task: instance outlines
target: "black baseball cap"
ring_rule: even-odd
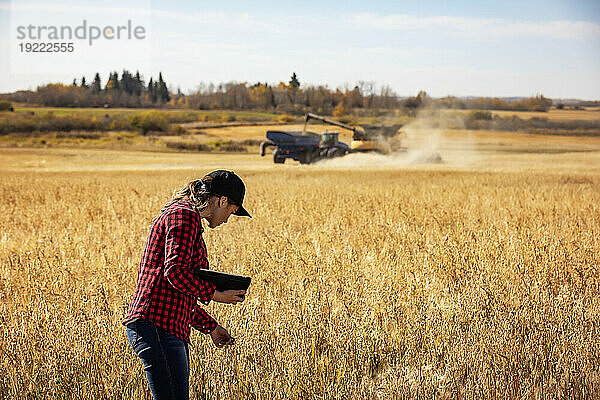
[[[239,206],[238,210],[233,214],[239,216],[247,216],[251,218],[251,216],[242,205],[245,193],[245,186],[241,178],[232,171],[222,170],[217,170],[206,175],[211,178],[210,182],[205,182],[210,192],[215,195],[220,196],[225,196],[234,204]]]

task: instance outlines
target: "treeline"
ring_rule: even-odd
[[[276,85],[260,82],[250,85],[244,82],[233,82],[216,85],[211,83],[201,83],[197,91],[189,96],[180,96],[173,101],[173,106],[205,110],[218,109],[276,111],[297,114],[301,114],[310,111],[322,114],[345,115],[353,111],[365,110],[375,112],[400,108],[402,104],[396,93],[388,86],[376,87],[375,83],[359,82],[354,88],[338,88],[334,90],[324,86],[301,85],[295,72],[288,83],[282,82]]]
[[[582,107],[600,107],[600,100],[596,100],[592,101],[588,100],[589,101],[581,101],[575,106]]]
[[[547,98],[540,94],[533,97],[517,100],[511,102],[496,98],[483,97],[470,99],[461,99],[450,96],[431,101],[437,108],[458,109],[502,110],[513,111],[538,111],[545,112],[549,110],[552,105],[552,99]]]
[[[326,114],[344,115],[356,109],[379,111],[394,109],[402,106],[402,102],[389,86],[378,87],[372,82],[360,82],[353,88],[337,89],[333,90],[325,86],[301,86],[295,72],[288,83],[281,82],[276,85],[260,82],[253,84],[235,82],[223,83],[216,85],[212,83],[201,83],[196,91],[189,95],[185,95],[179,90],[171,94],[161,72],[156,81],[151,77],[147,84],[138,71],[134,75],[125,69],[119,77],[118,72],[111,72],[105,85],[97,72],[91,82],[84,77],[73,81],[72,85],[50,84],[38,87],[36,91],[20,91],[3,96],[4,99],[15,102],[58,107],[116,107],[147,108],[165,107],[204,110],[242,110],[280,112],[299,114],[310,111]]]
[[[157,81],[152,78],[146,83],[138,71],[134,74],[124,69],[119,78],[118,72],[112,72],[104,85],[98,73],[96,73],[92,81],[88,83],[84,75],[79,82],[75,79],[71,85],[57,84],[50,84],[38,87],[36,91],[19,91],[9,95],[7,100],[19,102],[57,107],[117,107],[140,108],[151,108],[163,106],[171,100],[171,95],[168,89],[167,85],[160,72]]]
[[[90,84],[83,76],[80,81],[74,80],[72,85],[52,84],[38,87],[36,91],[21,91],[5,96],[6,100],[47,106],[66,107],[117,107],[148,108],[165,107],[204,110],[240,110],[278,112],[300,115],[308,111],[340,117],[350,114],[361,116],[375,116],[394,110],[404,110],[408,115],[421,108],[438,108],[528,111],[546,111],[552,106],[552,100],[542,95],[510,102],[497,98],[482,98],[464,99],[450,96],[436,99],[431,98],[423,90],[416,96],[401,98],[388,85],[378,86],[373,82],[360,81],[353,87],[331,89],[326,86],[302,85],[294,72],[287,83],[281,82],[276,85],[265,83],[228,82],[216,85],[212,83],[201,83],[193,94],[185,95],[179,90],[171,94],[161,72],[156,81],[152,78],[146,83],[138,71],[134,75],[125,69],[119,77],[118,72],[112,72],[104,86],[97,72]]]

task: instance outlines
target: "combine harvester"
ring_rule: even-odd
[[[267,140],[261,143],[261,156],[264,156],[268,147],[274,147],[273,156],[274,163],[284,163],[286,159],[292,159],[298,161],[302,164],[309,164],[321,160],[344,156],[351,153],[363,152],[374,152],[385,154],[390,153],[390,147],[386,139],[395,136],[402,125],[384,126],[363,125],[358,127],[352,126],[311,113],[306,113],[303,131],[292,131],[270,130],[266,133]],[[305,130],[310,119],[316,120],[352,131],[353,135],[351,145],[339,141],[339,132],[326,132],[319,134]]]

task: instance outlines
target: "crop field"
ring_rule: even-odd
[[[16,113],[51,113],[55,115],[85,115],[102,117],[106,115],[137,114],[146,111],[145,109],[127,108],[105,108],[101,107],[91,108],[77,107],[79,108],[67,107],[49,107],[35,106],[19,103],[13,103]],[[255,118],[270,119],[276,117],[276,114],[255,112],[233,111],[228,110],[224,111],[219,110],[215,111],[191,110],[171,109],[161,108],[159,109],[148,109],[182,116],[193,117],[201,117],[205,116],[214,117],[218,117],[224,114],[240,119],[251,118]]]
[[[216,168],[234,169],[247,183],[246,207],[255,218],[230,218],[229,223],[205,234],[211,268],[253,277],[247,300],[236,306],[211,303],[204,308],[236,337],[236,346],[217,350],[207,336],[192,334],[190,387],[192,399],[252,399],[529,398],[600,398],[600,137],[565,137],[476,131],[441,131],[415,132],[407,138],[408,151],[389,156],[357,154],[314,165],[278,164],[254,154],[175,153],[76,148],[0,148],[0,394],[0,398],[53,399],[151,399],[141,364],[128,345],[121,321],[135,287],[139,261],[150,223],[175,188]],[[444,164],[423,164],[416,155],[427,150],[440,152]],[[206,133],[232,138],[242,127]],[[245,133],[256,140],[263,126]]]
[[[534,117],[543,118],[547,118],[553,120],[600,120],[600,107],[586,107],[577,110],[571,109],[559,109],[553,108],[546,112],[516,111],[504,111],[500,110],[492,111],[493,114],[501,116],[515,116],[526,119]],[[51,112],[56,115],[88,115],[99,116],[119,114],[133,114],[142,112],[138,109],[126,108],[80,108],[58,107],[43,107],[31,106],[19,103],[14,103],[16,113],[44,113]],[[207,116],[220,116],[223,114],[227,114],[241,120],[250,118],[254,119],[259,118],[266,120],[278,118],[276,114],[238,111],[213,111],[191,110],[167,109],[155,109],[162,112],[185,115],[200,117]],[[466,114],[472,110],[462,110]],[[454,112],[458,110],[448,110],[448,112]]]
[[[515,116],[523,119],[538,118],[545,118],[550,120],[565,121],[574,120],[589,121],[600,120],[600,107],[588,107],[586,108],[577,110],[571,109],[559,109],[553,108],[546,112],[518,111],[511,111],[495,110],[490,112],[494,115],[497,115],[503,117],[510,117]],[[466,114],[472,110],[459,110]],[[448,113],[455,112],[458,110],[447,110]]]
[[[582,120],[586,121],[593,120],[600,120],[600,108],[596,107],[591,107],[581,110],[562,110],[552,109],[545,113],[543,112],[526,112],[504,111],[494,111],[493,114],[501,116],[510,116],[514,115],[518,117],[527,119],[535,117],[542,118],[547,118],[551,120]]]

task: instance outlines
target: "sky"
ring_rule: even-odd
[[[360,81],[373,82],[377,88],[388,85],[400,96],[414,95],[423,89],[433,96],[529,96],[540,94],[553,98],[600,99],[600,1],[469,1],[284,1],[154,1],[150,0],[121,2],[109,0],[94,4],[68,0],[0,1],[0,92],[34,89],[39,85],[54,82],[70,83],[84,75],[89,82],[98,71],[104,83],[110,71],[137,70],[147,79],[161,72],[172,89],[191,93],[203,82],[266,82],[274,84],[289,81],[292,72],[296,73],[302,85],[325,85],[331,88],[353,87]],[[131,23],[144,29],[144,39],[96,40],[91,46],[88,40],[18,38],[18,26],[81,26],[83,21],[100,29]],[[20,46],[36,42],[74,42],[75,50],[70,53],[29,53]]]

